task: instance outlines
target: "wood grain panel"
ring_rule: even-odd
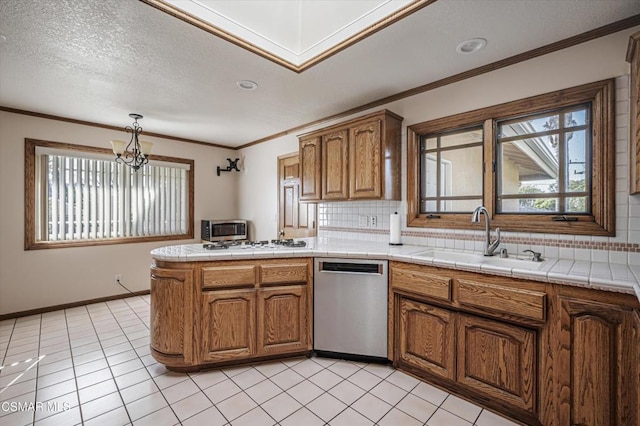
[[[257,266],[253,265],[228,265],[224,266],[204,266],[201,271],[202,289],[206,289],[226,287],[252,287],[256,281]]]
[[[363,123],[355,127],[350,128],[349,133],[349,198],[354,199],[363,199],[378,198],[382,195],[381,180],[381,120],[378,119]]]
[[[302,283],[307,282],[309,270],[309,262],[289,262],[291,263],[271,264],[265,264],[260,267],[260,284],[293,283]]]
[[[507,314],[540,321],[544,321],[546,317],[546,294],[543,292],[501,286],[476,282],[469,280],[457,279],[458,297],[457,299],[460,304],[480,308],[484,308]]]
[[[493,321],[461,314],[458,319],[457,372],[457,380],[471,388],[499,399],[518,408],[534,413],[537,409],[535,404],[537,375],[536,362],[536,335],[534,331]]]
[[[258,290],[257,328],[257,355],[264,355],[274,353],[298,352],[307,348],[310,343],[308,333],[308,317],[311,313],[307,311],[307,289],[305,285],[279,287]]]
[[[455,325],[453,312],[401,297],[399,309],[398,353],[398,361],[422,369],[439,376],[453,380],[455,376]]]
[[[299,146],[300,186],[300,201],[317,201],[321,199],[322,195],[321,185],[322,181],[321,171],[322,165],[322,150],[320,136],[311,136],[309,137],[301,138],[299,142]]]
[[[184,308],[185,281],[187,274],[179,274],[174,271],[164,271],[154,270],[151,276],[151,295],[150,299],[151,325],[150,337],[151,341],[151,347],[162,353],[170,355],[182,355],[184,350]]]
[[[421,271],[419,266],[411,265],[404,265],[399,267],[394,264],[394,268],[390,269],[390,281],[391,285],[394,290],[405,291],[428,297],[449,301],[451,300],[451,296],[452,278]]]
[[[639,389],[638,375],[639,377],[638,341],[634,333],[635,311],[615,305],[570,297],[560,297],[561,310],[558,361],[565,373],[560,375],[558,381],[560,401],[560,424],[591,425],[640,425],[640,408],[637,404]]]
[[[349,196],[348,192],[349,188],[348,180],[349,176],[349,146],[348,133],[347,128],[322,137],[322,200],[346,200]]]
[[[255,290],[228,290],[222,291],[204,292],[202,316],[203,350],[202,357],[204,361],[219,361],[237,359],[244,357],[249,357],[255,354],[255,315],[256,295]]]
[[[611,373],[611,366],[615,363],[615,359],[611,359],[612,351],[595,351],[594,347],[608,348],[612,346],[615,336],[615,328],[596,317],[587,315],[573,319],[572,339],[581,343],[573,345],[572,358],[572,369],[571,373],[573,378],[572,407],[572,423],[581,425],[596,424],[612,424],[612,415],[615,409],[610,405],[613,401],[609,398],[602,398],[603,395],[608,395],[610,389],[614,387],[613,381],[614,377]],[[585,407],[592,407],[596,409],[585,410]]]

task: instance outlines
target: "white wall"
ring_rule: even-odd
[[[128,139],[126,132],[69,123],[0,111],[0,314],[16,312],[120,294],[126,292],[114,283],[114,274],[121,274],[123,283],[133,291],[149,290],[150,250],[164,245],[193,242],[196,240],[145,243],[136,243],[76,248],[65,248],[25,251],[23,238],[24,228],[24,139],[29,138],[109,148],[109,139]],[[226,173],[216,177],[216,166],[227,166],[226,158],[235,155],[235,151],[159,138],[144,137],[154,142],[153,154],[195,159],[195,199],[194,214],[195,238],[199,241],[199,220],[206,218],[233,218],[238,216],[237,191],[238,180],[234,173]],[[122,126],[130,124],[126,116]]]
[[[377,107],[371,110],[388,109],[404,117],[402,134],[404,151],[406,147],[406,126],[421,122],[587,83],[620,76],[630,73],[625,57],[629,36],[640,29],[636,27],[504,68],[456,83]],[[240,179],[240,197],[239,210],[240,216],[250,218],[254,221],[257,239],[273,238],[277,231],[276,217],[277,213],[277,156],[297,150],[297,134],[290,134],[271,141],[246,148],[241,151],[246,163],[254,165]],[[628,178],[628,170],[623,153],[619,151],[617,173],[617,187],[622,187]],[[629,217],[628,212],[619,218],[624,230],[614,241],[625,242],[631,238],[624,223]],[[406,151],[403,155],[403,200],[406,200]],[[639,199],[635,197],[629,197],[625,205],[618,206],[623,210]],[[628,121],[628,114],[619,114],[617,120]],[[319,125],[295,133],[300,134],[316,129]],[[380,208],[389,210],[388,203],[380,202]],[[628,111],[628,102],[618,108]],[[624,140],[620,140],[616,146],[624,146]],[[360,116],[371,111],[363,111]],[[623,86],[622,91],[629,90]]]

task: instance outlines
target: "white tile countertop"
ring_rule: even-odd
[[[391,246],[385,243],[350,240],[318,238],[306,238],[307,246],[302,248],[291,248],[271,245],[258,248],[243,248],[235,247],[225,250],[205,250],[202,244],[191,244],[167,246],[152,250],[151,254],[154,260],[179,262],[291,257],[321,257],[368,258],[394,260],[453,269],[570,285],[631,294],[635,294],[640,301],[640,265],[633,265],[548,258],[540,262],[532,262],[528,256],[512,255],[505,259],[498,256],[486,257],[479,252],[431,248],[426,246],[409,245]]]

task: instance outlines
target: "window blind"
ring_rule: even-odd
[[[37,159],[40,188],[36,192],[40,195],[37,240],[42,241],[94,240],[102,239],[183,234],[187,232],[188,208],[188,169],[181,164],[149,164],[135,172],[131,168],[108,159],[89,158],[85,155],[56,155],[49,152],[40,152]]]

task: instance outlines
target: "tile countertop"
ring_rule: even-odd
[[[549,258],[540,263],[523,260],[529,258],[520,256],[502,259],[498,256],[484,257],[482,253],[445,249],[435,249],[430,247],[413,245],[391,246],[385,243],[350,240],[318,238],[306,238],[307,246],[303,248],[293,248],[273,247],[219,250],[206,250],[201,243],[169,246],[158,248],[151,251],[154,260],[179,262],[288,257],[323,257],[387,259],[454,269],[540,281],[578,286],[631,294],[635,294],[640,301],[640,265],[632,265]]]

